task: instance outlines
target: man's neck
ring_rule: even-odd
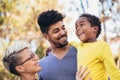
[[[67,46],[60,48],[53,48],[52,51],[53,55],[58,58],[61,59],[66,55],[69,50],[70,46],[68,44]]]

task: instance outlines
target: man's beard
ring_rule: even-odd
[[[52,42],[56,48],[62,48],[66,46],[67,44],[68,46],[68,41],[67,41],[63,43],[56,42],[52,41]]]
[[[66,46],[67,44],[68,46],[68,41],[67,40],[61,43],[60,42],[56,42],[52,40],[50,40],[54,45],[56,48],[61,48]],[[59,40],[64,37],[67,37],[67,34],[65,34],[60,36],[56,39]]]

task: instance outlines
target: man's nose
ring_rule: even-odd
[[[61,30],[61,34],[66,34],[66,31],[65,30]]]

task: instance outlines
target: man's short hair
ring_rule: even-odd
[[[38,21],[37,21],[42,33],[48,33],[50,26],[54,24],[59,21],[62,21],[65,16],[58,12],[59,11],[53,10],[47,10],[49,11],[42,12],[38,17]]]

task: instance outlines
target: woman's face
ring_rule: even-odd
[[[28,48],[25,49],[19,53],[20,57],[22,58],[20,62],[21,62],[19,66],[23,67],[21,68],[24,69],[24,72],[29,73],[35,73],[41,70],[41,66],[39,65],[38,64],[38,60],[39,60],[38,56],[34,53]]]

